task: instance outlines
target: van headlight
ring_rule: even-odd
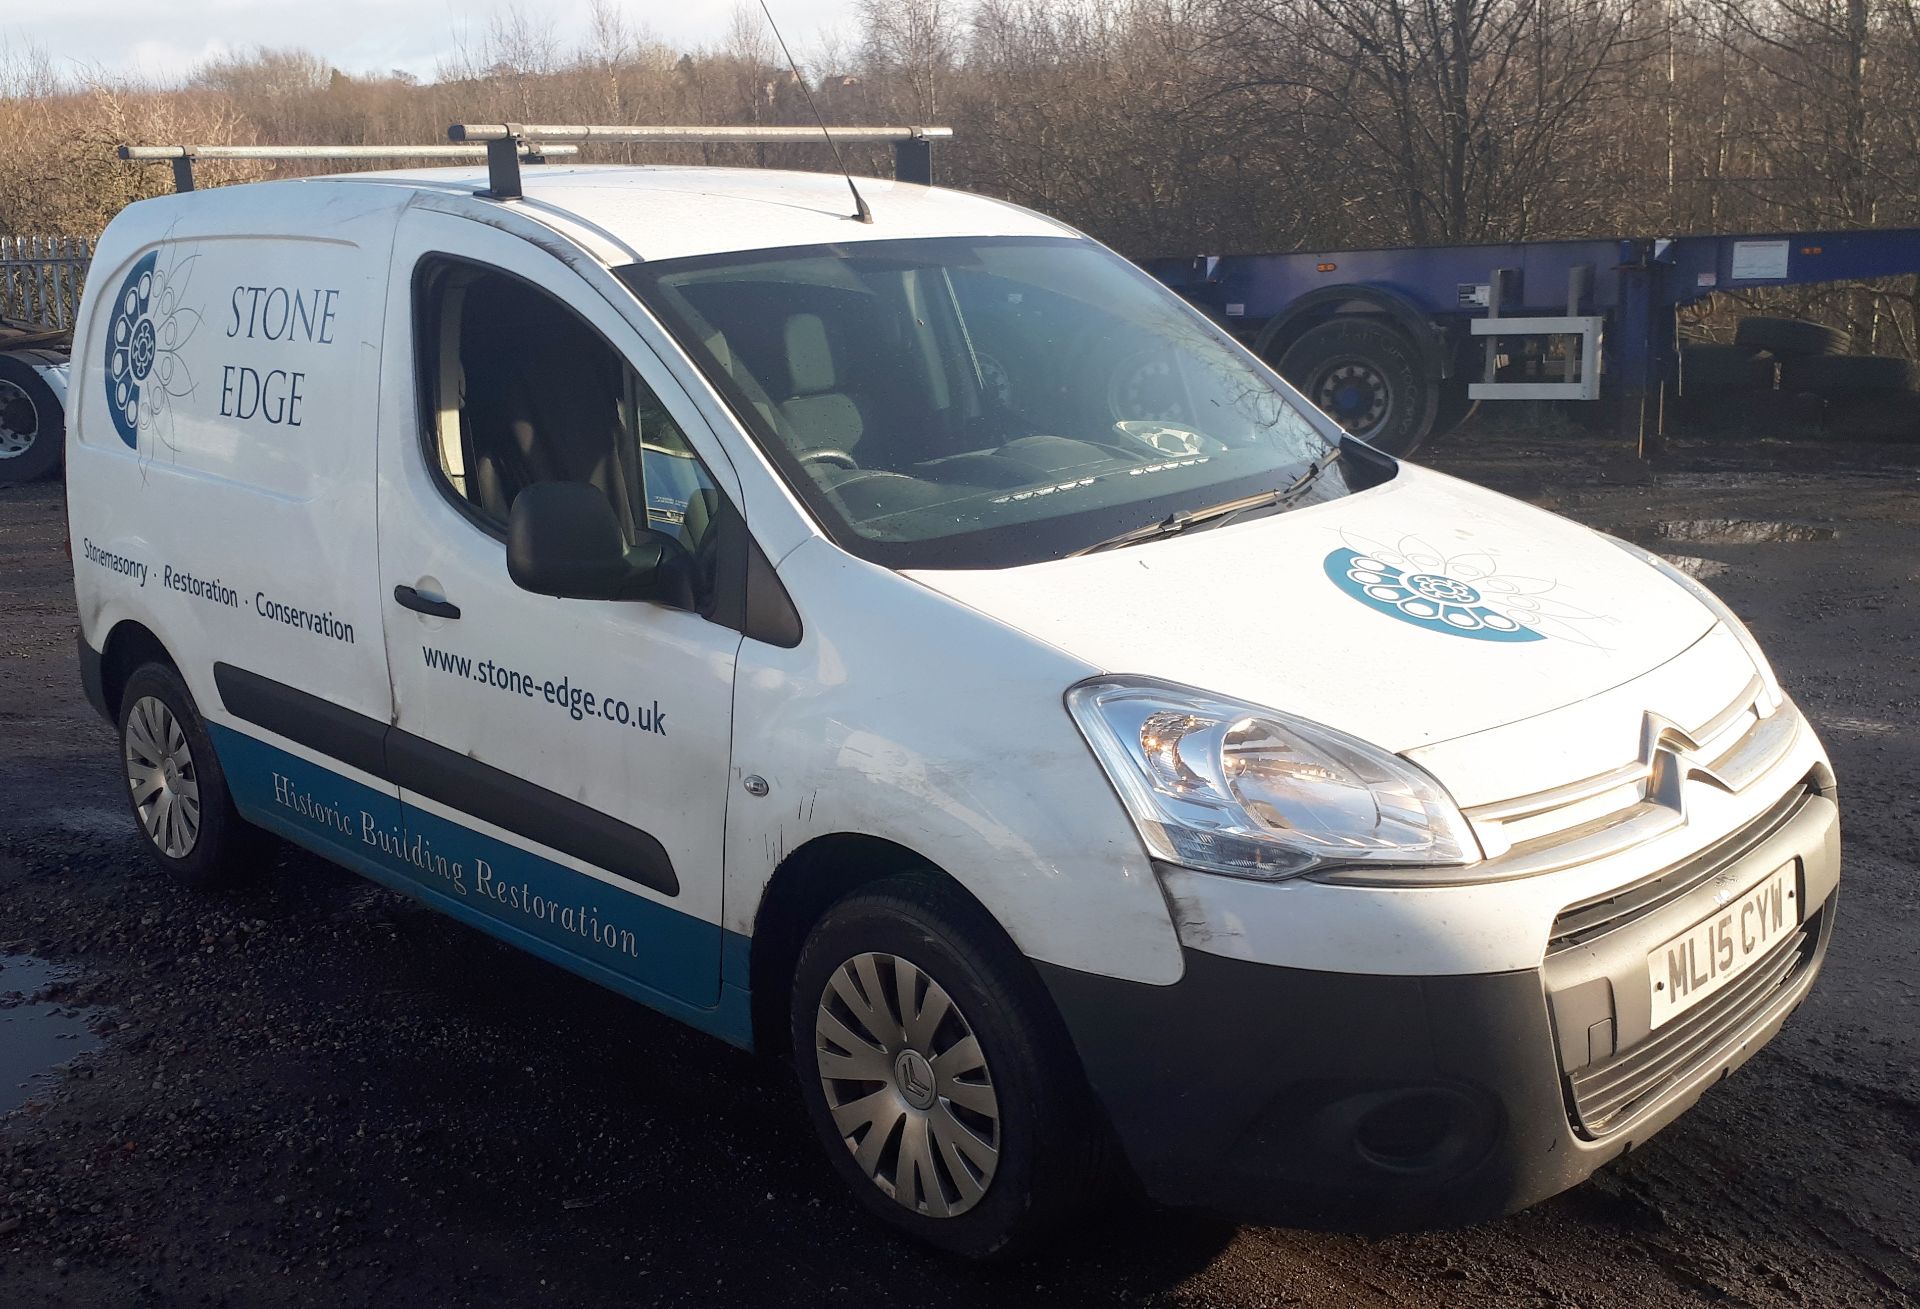
[[[1682,571],[1662,556],[1623,539],[1604,533],[1595,533],[1645,563],[1690,593],[1721,623],[1732,633],[1751,661],[1762,682],[1757,708],[1761,717],[1770,716],[1784,701],[1784,694],[1765,654],[1742,620],[1723,601],[1701,582]]]
[[[1076,686],[1067,695],[1067,707],[1128,809],[1152,857],[1191,868],[1246,878],[1281,879],[1336,865],[1461,866],[1479,861],[1482,852],[1465,818],[1439,783],[1414,765],[1362,741],[1293,715],[1167,683],[1140,679],[1099,678]]]

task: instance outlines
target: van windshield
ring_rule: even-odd
[[[870,242],[718,255],[632,265],[620,273],[700,365],[835,541],[858,556],[894,568],[984,568],[1057,558],[1166,516],[1290,485],[1335,449],[1339,431],[1218,331],[1132,265],[1089,241],[1070,238],[945,238]],[[1295,505],[1345,493],[1348,464],[1335,464]]]

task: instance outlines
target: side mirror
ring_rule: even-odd
[[[616,600],[650,598],[667,551],[661,541],[650,539],[628,552],[612,508],[600,490],[580,482],[540,482],[526,487],[515,498],[510,511],[507,550],[509,576],[518,587],[531,592],[567,598]]]

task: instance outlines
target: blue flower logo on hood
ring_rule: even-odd
[[[193,379],[178,351],[186,344],[199,324],[199,313],[181,304],[194,254],[158,267],[159,251],[151,251],[136,262],[127,275],[112,306],[105,347],[104,380],[107,401],[116,432],[128,447],[137,451],[142,430],[156,431],[171,445],[171,402],[193,392]]]
[[[1332,551],[1325,560],[1325,572],[1340,590],[1376,611],[1430,631],[1482,641],[1535,642],[1552,635],[1589,646],[1597,644],[1580,626],[1600,617],[1551,594],[1559,589],[1558,582],[1506,573],[1490,554],[1480,551],[1450,557],[1414,537],[1405,538],[1395,545],[1348,537],[1348,546]]]

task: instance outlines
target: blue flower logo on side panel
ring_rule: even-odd
[[[141,388],[151,373],[157,336],[150,314],[157,253],[151,251],[135,264],[123,284],[109,322],[105,364],[107,398],[116,431],[127,446],[137,450]]]
[[[199,324],[199,313],[181,304],[195,254],[176,259],[161,269],[156,250],[139,259],[128,273],[113,304],[105,348],[104,386],[115,430],[128,448],[137,450],[142,429],[155,430],[171,445],[171,400],[192,394],[192,377],[179,353]]]
[[[1372,557],[1343,547],[1332,552],[1324,562],[1327,574],[1341,590],[1380,612],[1429,630],[1486,641],[1527,642],[1543,640],[1543,636],[1493,605],[1477,585],[1443,571],[1418,571],[1403,560]]]

